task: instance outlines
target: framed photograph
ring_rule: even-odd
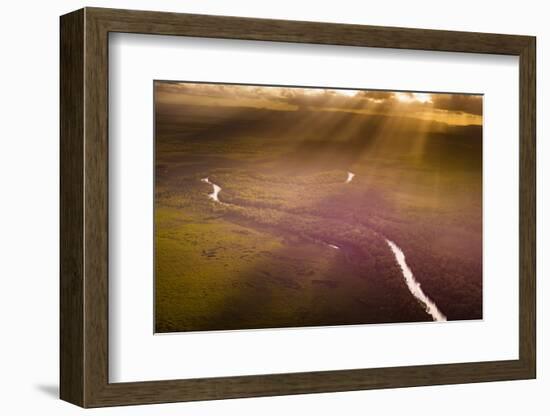
[[[535,288],[535,37],[91,8],[84,8],[61,17],[61,399],[85,407],[92,407],[525,379],[536,377]]]

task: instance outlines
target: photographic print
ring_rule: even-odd
[[[176,332],[467,320],[482,319],[482,95],[309,87],[154,81],[155,149],[154,225],[155,229],[155,333]]]

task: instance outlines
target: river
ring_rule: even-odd
[[[435,303],[426,296],[421,287],[420,283],[417,282],[412,271],[407,264],[406,261],[405,255],[401,249],[393,242],[387,239],[386,242],[392,251],[398,264],[402,271],[403,276],[409,290],[414,297],[423,304],[427,313],[432,317],[434,321],[446,321],[447,319],[445,315],[438,309]]]
[[[426,312],[432,317],[434,321],[446,321],[447,319],[445,315],[440,311],[436,305],[423,291],[419,282],[417,282],[412,271],[407,264],[405,255],[399,246],[392,241],[384,237],[383,237],[393,253],[397,263],[401,269],[403,277],[408,288],[411,293],[424,307]],[[222,189],[220,186],[210,181],[208,177],[201,179],[201,181],[210,185],[213,187],[213,192],[207,195],[208,197],[218,203],[223,204],[219,199],[219,195]],[[356,175],[351,172],[348,172],[348,177],[345,183],[350,183]],[[328,243],[324,243],[330,248],[340,250],[339,246]]]
[[[222,203],[219,199],[219,193],[221,192],[222,188],[216,184],[212,183],[209,179],[208,177],[201,179],[202,182],[209,184],[213,187],[213,192],[209,194],[208,195],[209,198],[219,203]]]

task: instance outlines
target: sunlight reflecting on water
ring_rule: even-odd
[[[447,319],[445,315],[439,310],[434,302],[427,297],[421,288],[421,285],[416,281],[412,272],[406,263],[405,256],[401,249],[393,242],[387,239],[386,242],[391,249],[394,255],[396,260],[402,271],[403,276],[410,291],[424,306],[427,313],[432,316],[434,321],[446,321]]]
[[[202,182],[209,184],[213,186],[213,191],[212,193],[208,195],[208,197],[217,202],[221,203],[221,202],[218,197],[219,194],[221,190],[221,187],[211,182],[208,177],[201,179]]]

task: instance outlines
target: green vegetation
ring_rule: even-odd
[[[439,124],[430,132],[420,134],[409,121],[389,138],[373,126],[388,122],[379,116],[335,116],[317,132],[285,129],[269,111],[247,109],[239,111],[237,122],[213,110],[190,108],[188,116],[157,117],[155,213],[156,241],[156,331],[165,332],[418,321],[431,320],[409,292],[384,237],[396,242],[404,251],[408,263],[425,292],[449,319],[480,319],[482,311],[481,200],[481,129],[472,127],[446,127]],[[334,138],[337,125],[357,123],[352,136]],[[221,187],[220,204],[207,197],[213,187],[200,180],[206,177]],[[348,170],[357,174],[351,183],[345,184]]]

